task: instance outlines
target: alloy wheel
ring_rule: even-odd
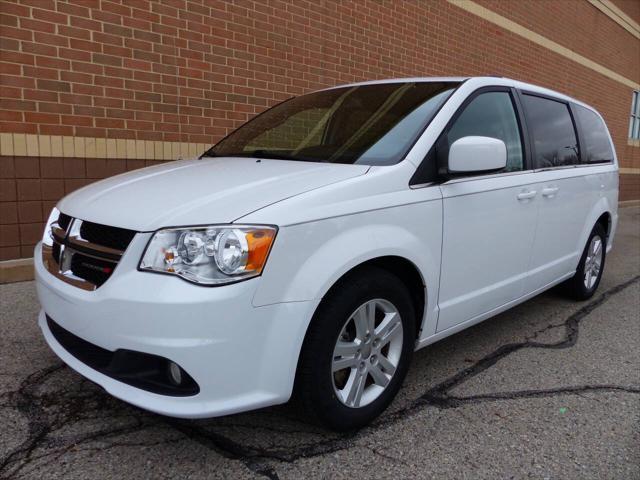
[[[599,235],[594,235],[592,238],[588,248],[584,266],[584,276],[583,280],[585,286],[588,290],[592,289],[598,280],[602,264],[603,254],[603,241]]]
[[[374,299],[364,303],[355,310],[345,323],[339,335],[333,352],[332,371],[333,386],[338,399],[347,407],[358,408],[369,404],[379,397],[389,384],[399,364],[402,352],[403,338],[403,326],[399,310],[390,302],[383,299]]]

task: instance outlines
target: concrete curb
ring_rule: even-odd
[[[33,258],[25,258],[23,259],[9,260],[0,262],[0,284],[10,283],[33,280],[34,276],[34,271]]]

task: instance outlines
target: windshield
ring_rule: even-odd
[[[401,161],[440,107],[459,84],[458,82],[402,82],[344,87],[317,92],[293,98],[273,107],[242,126],[206,152],[203,156],[234,156],[283,159],[305,161],[375,165],[391,165]]]

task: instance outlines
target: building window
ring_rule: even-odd
[[[640,140],[640,91],[634,91],[633,93],[630,119],[629,128],[629,138],[636,140]]]

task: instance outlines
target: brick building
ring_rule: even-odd
[[[640,90],[640,2],[636,0],[436,0],[343,1],[321,0],[258,1],[122,0],[1,0],[0,5],[0,257],[0,266],[28,265],[28,261],[13,261],[31,256],[50,208],[65,194],[94,180],[156,162],[196,155],[251,116],[288,97],[335,84],[388,77],[492,74],[511,77],[559,90],[595,106],[604,115],[614,139],[621,167],[621,200],[640,199],[640,140],[630,138],[630,116],[633,92]]]

